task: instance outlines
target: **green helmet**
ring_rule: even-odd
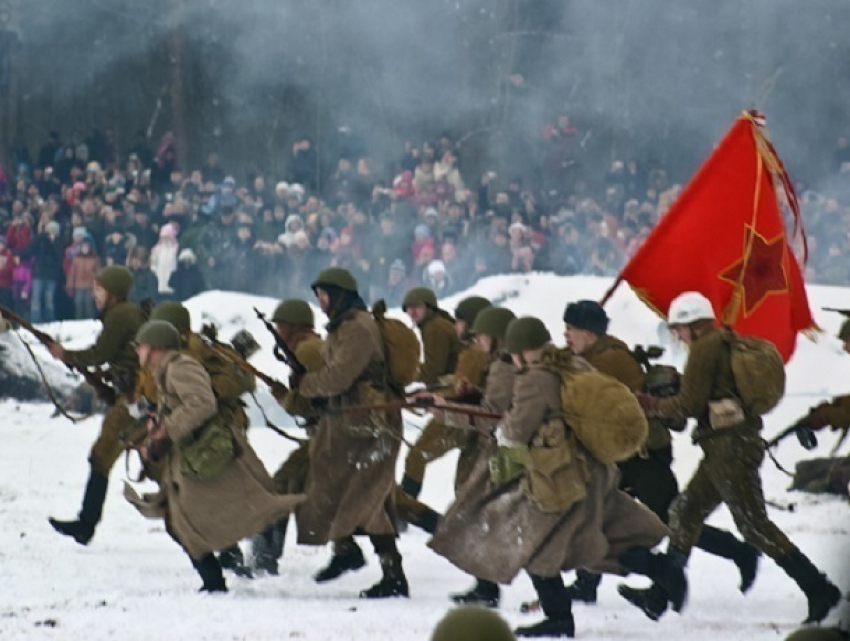
[[[517,318],[512,311],[506,308],[498,307],[489,307],[479,312],[476,318],[471,331],[475,334],[483,334],[498,339],[504,338],[508,325]]]
[[[435,293],[430,289],[426,287],[416,287],[409,290],[406,294],[402,306],[402,310],[405,311],[409,305],[416,304],[422,304],[435,309],[439,306],[437,300]]]
[[[849,318],[843,322],[840,329],[838,334],[838,338],[843,341],[850,340],[850,318]]]
[[[311,286],[314,291],[317,287],[328,286],[333,286],[343,290],[356,293],[359,289],[355,278],[348,270],[338,267],[331,267],[321,271]]]
[[[161,320],[166,321],[176,327],[180,333],[185,333],[190,331],[191,327],[191,318],[188,309],[181,303],[177,301],[164,301],[156,306],[152,311],[149,320]]]
[[[477,315],[483,310],[492,306],[492,303],[486,298],[479,296],[471,296],[460,301],[455,310],[455,318],[465,322],[470,328],[475,323]]]
[[[542,347],[551,341],[551,336],[542,321],[534,317],[521,317],[510,322],[505,334],[505,348],[511,354],[518,354],[526,350],[536,349]]]
[[[431,641],[514,641],[515,637],[506,621],[490,609],[476,606],[472,607],[461,607],[450,610],[437,625],[432,632]]]
[[[815,628],[807,627],[796,630],[786,637],[786,641],[847,641],[848,634],[835,627],[825,628],[821,627]]]
[[[164,320],[151,320],[143,324],[138,331],[135,338],[136,343],[148,345],[155,348],[174,350],[180,349],[180,336],[176,327],[169,322]]]
[[[311,328],[314,324],[314,317],[313,312],[309,304],[305,301],[301,299],[288,299],[279,303],[275,309],[272,318],[273,321],[294,325],[309,325]]]
[[[95,280],[110,294],[117,299],[122,301],[127,299],[133,287],[134,281],[133,273],[125,267],[113,265],[102,268],[96,275]]]

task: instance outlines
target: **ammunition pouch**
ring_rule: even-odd
[[[522,477],[526,471],[526,464],[528,457],[528,448],[524,446],[504,446],[500,445],[495,455],[491,457],[489,462],[490,476],[492,482],[497,485],[506,485]]]
[[[708,402],[709,418],[709,423],[713,430],[727,429],[742,424],[746,419],[746,415],[740,402],[731,398]]]
[[[229,411],[219,411],[219,413],[194,432],[188,441],[179,445],[181,472],[185,477],[201,481],[206,481],[212,479],[222,472],[227,465],[236,457],[237,453],[233,434],[228,423]]]
[[[562,419],[553,419],[540,428],[535,436],[529,449],[526,466],[527,473],[521,484],[522,490],[538,509],[546,513],[561,513],[587,496],[586,484],[589,478],[589,468],[572,432],[566,429]]]

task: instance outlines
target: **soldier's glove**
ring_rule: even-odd
[[[641,407],[647,416],[653,416],[657,415],[659,398],[646,393],[638,391],[634,393]]]
[[[826,405],[820,405],[811,409],[808,415],[799,421],[799,425],[807,427],[813,430],[819,430],[830,424],[830,420],[827,414]]]

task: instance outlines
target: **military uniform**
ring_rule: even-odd
[[[303,495],[280,496],[273,492],[272,480],[242,432],[231,425],[224,425],[234,445],[234,454],[222,469],[209,478],[197,478],[187,473],[183,463],[189,445],[194,443],[194,436],[221,412],[209,375],[198,361],[176,350],[180,340],[176,330],[167,321],[156,320],[148,322],[138,333],[139,342],[165,351],[154,372],[158,393],[158,424],[167,436],[168,447],[164,455],[163,481],[157,494],[140,498],[128,485],[124,494],[147,518],[165,518],[167,531],[188,553],[204,582],[203,591],[222,591],[226,590],[220,566],[212,553],[235,545],[240,539],[254,534],[291,512],[304,499]],[[169,330],[173,331],[173,339],[168,336]]]
[[[703,450],[704,456],[688,485],[670,508],[671,551],[686,558],[699,536],[705,520],[722,502],[726,504],[745,539],[771,557],[801,588],[809,600],[809,621],[821,620],[840,597],[839,592],[767,516],[759,469],[765,453],[765,441],[761,438],[762,418],[745,414],[743,420],[727,427],[712,427],[710,420],[710,404],[736,397],[736,386],[731,364],[731,350],[724,331],[711,326],[701,332],[692,343],[678,395],[654,401],[654,411],[658,416],[677,418],[695,418],[697,422],[693,437]]]
[[[424,357],[417,375],[417,380],[427,385],[440,383],[453,384],[455,379],[453,375],[462,363],[465,372],[456,375],[470,375],[469,380],[480,378],[482,361],[467,349],[463,349],[452,319],[447,313],[437,307],[436,297],[430,289],[420,287],[410,290],[405,297],[404,308],[414,303],[420,303],[426,306],[426,316],[418,325],[421,333]],[[463,436],[449,432],[442,420],[432,418],[426,425],[405,459],[405,473],[400,487],[404,492],[415,499],[419,495],[427,463],[440,457],[461,444]],[[398,496],[400,504],[406,501],[406,497]]]
[[[569,598],[560,576],[561,571],[578,567],[623,573],[658,568],[648,548],[657,544],[666,535],[666,528],[657,516],[616,488],[619,474],[614,466],[598,463],[576,440],[561,441],[570,451],[563,460],[570,463],[558,467],[585,480],[582,489],[574,485],[575,499],[564,507],[545,511],[539,506],[522,477],[501,481],[492,479],[486,460],[480,459],[469,480],[443,518],[429,546],[468,573],[491,582],[509,584],[522,568],[530,574],[547,619],[539,624],[516,630],[518,636],[573,636],[574,628]],[[549,368],[542,359],[532,362],[515,377],[510,409],[500,424],[500,441],[515,447],[537,447],[536,438],[542,429],[560,430],[561,436],[569,435],[562,420],[561,377]],[[506,343],[510,353],[520,354],[528,350],[548,349],[549,334],[538,319],[524,318],[513,321],[507,330]]]
[[[395,397],[386,383],[388,366],[380,329],[358,294],[356,280],[342,268],[329,268],[321,272],[313,284],[314,291],[321,290],[327,298],[328,334],[322,349],[322,364],[318,371],[305,373],[297,387],[299,393],[309,399],[322,399],[329,410],[321,415],[310,443],[310,465],[305,488],[308,500],[297,509],[298,543],[320,546],[330,541],[335,542],[335,553],[327,570],[335,570],[316,579],[334,578],[344,571],[363,566],[362,553],[353,538],[353,534],[368,534],[381,562],[383,579],[359,595],[364,598],[381,598],[408,595],[408,587],[395,541],[397,535],[393,502],[396,463],[402,435],[402,422],[399,410],[350,415],[333,412],[335,408],[383,403]]]
[[[136,333],[144,322],[143,312],[138,305],[126,300],[133,285],[132,273],[122,267],[111,266],[101,270],[95,279],[111,294],[101,316],[103,327],[93,346],[83,350],[64,350],[64,361],[76,368],[96,368],[108,366],[108,374],[117,392],[117,399],[106,411],[98,436],[90,451],[89,460],[91,468],[79,516],[76,521],[61,521],[51,518],[50,523],[58,532],[73,537],[79,544],[88,544],[101,517],[106,494],[109,473],[123,450],[120,435],[135,422],[128,409],[128,401],[133,397],[139,366],[133,343]]]

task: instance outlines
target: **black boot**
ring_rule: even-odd
[[[514,633],[517,637],[528,638],[538,638],[545,637],[554,638],[575,637],[575,627],[571,609],[571,602],[568,597],[568,592],[560,576],[548,578],[530,575],[533,584],[539,598],[542,609],[547,618],[534,625],[517,628]]]
[[[238,576],[251,579],[253,578],[253,572],[245,563],[244,557],[240,547],[238,545],[234,545],[220,552],[218,560],[221,568],[231,570]]]
[[[417,517],[415,521],[411,521],[410,524],[415,526],[432,535],[435,533],[441,515],[437,512],[429,507],[426,507]]]
[[[831,609],[837,605],[841,597],[840,590],[823,574],[812,563],[800,550],[796,550],[777,560],[777,564],[797,583],[808,599],[808,615],[804,623],[816,623],[822,621],[828,614]]]
[[[402,479],[400,486],[405,493],[414,498],[418,498],[422,488],[422,484],[421,481],[417,481],[405,474]]]
[[[198,573],[202,579],[203,584],[199,592],[220,593],[228,591],[225,582],[221,566],[214,554],[208,553],[198,560],[192,559],[192,563]]]
[[[666,612],[668,604],[668,597],[666,591],[656,584],[644,589],[639,589],[633,588],[627,585],[622,584],[618,586],[618,593],[642,611],[648,617],[654,621],[658,621],[662,615]]]
[[[455,603],[461,605],[477,605],[492,608],[497,608],[500,600],[500,589],[498,584],[485,580],[477,579],[474,587],[468,592],[450,595],[450,599]]]
[[[74,521],[61,521],[49,517],[49,522],[56,531],[72,538],[81,545],[88,545],[93,536],[95,529],[101,518],[108,485],[108,477],[91,468],[78,519]]]
[[[251,552],[252,560],[251,564],[257,574],[278,575],[278,562],[282,556],[288,522],[288,517],[284,517],[253,538]]]
[[[597,602],[597,589],[601,581],[601,575],[596,574],[580,569],[576,571],[576,579],[571,585],[566,588],[570,599],[573,601],[579,601],[592,604]]]
[[[687,581],[684,571],[688,556],[683,551],[671,545],[665,555],[652,553],[648,548],[636,546],[629,549],[619,557],[620,563],[628,570],[648,577],[666,592],[671,605],[675,612],[681,612],[687,598]]]
[[[353,538],[349,537],[333,544],[333,555],[329,564],[314,576],[314,580],[318,583],[323,583],[337,578],[346,572],[360,569],[365,565],[365,561],[362,551]]]
[[[379,555],[383,575],[381,580],[371,587],[360,592],[360,598],[371,599],[398,597],[409,597],[409,590],[407,581],[403,571],[401,555],[396,552],[390,552]]]
[[[741,580],[739,588],[742,593],[746,593],[752,585],[755,579],[761,552],[755,547],[745,542],[740,540],[731,533],[708,525],[704,525],[697,543],[697,547],[716,556],[732,560],[737,566],[740,572]]]

